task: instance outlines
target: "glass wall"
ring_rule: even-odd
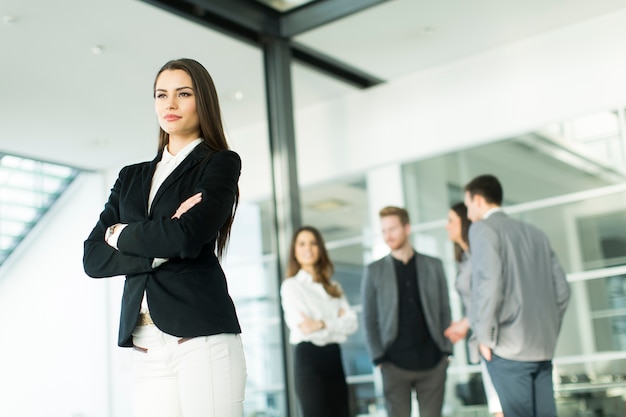
[[[245,415],[259,417],[287,416],[286,401],[283,331],[280,318],[279,281],[277,258],[273,244],[275,231],[271,226],[273,222],[268,202],[261,203],[243,202],[239,206],[231,237],[231,242],[224,267],[229,278],[229,290],[235,302],[241,326],[247,365],[248,378],[246,388]]]
[[[442,259],[447,273],[453,318],[461,318],[461,302],[454,289],[456,270],[452,246],[444,229],[448,207],[463,199],[463,185],[477,174],[492,173],[500,179],[504,187],[504,209],[513,217],[535,225],[547,234],[568,275],[573,290],[556,351],[554,381],[560,416],[574,416],[586,411],[600,415],[624,415],[624,399],[626,395],[626,208],[626,177],[621,158],[601,158],[583,148],[589,143],[595,150],[600,140],[581,140],[583,133],[597,131],[612,154],[623,148],[623,112],[616,111],[590,119],[612,126],[592,129],[590,120],[558,123],[531,133],[396,166],[401,183],[401,197],[411,216],[414,247],[419,251]],[[286,353],[290,349],[282,323],[278,291],[282,277],[278,274],[272,206],[270,198],[261,198],[257,201],[244,201],[240,207],[226,264],[230,278],[229,283],[242,322],[249,374],[245,415],[256,416],[287,416]],[[321,229],[336,269],[335,279],[340,282],[351,305],[361,314],[360,286],[364,265],[387,252],[378,229],[377,210],[390,203],[373,186],[373,171],[362,175],[301,188],[303,222]],[[361,327],[343,346],[343,359],[350,388],[352,411],[355,416],[385,416],[380,377],[373,368],[365,349],[363,332]],[[488,416],[478,365],[469,363],[464,341],[455,345],[447,382],[444,415]]]
[[[626,250],[624,228],[626,224],[624,209],[626,201],[626,186],[620,184],[574,194],[567,194],[526,204],[513,205],[505,208],[512,217],[535,225],[546,232],[566,271],[572,288],[572,297],[564,321],[556,351],[555,364],[555,388],[561,415],[580,415],[574,413],[586,408],[603,410],[604,415],[623,415],[623,398],[626,394],[626,355],[624,342],[626,327],[626,284],[624,261]],[[465,346],[459,342],[455,348],[455,358],[450,370],[451,378],[447,403],[454,410],[463,410],[463,399],[456,395],[472,377],[476,370],[466,366]],[[422,241],[436,241],[430,248],[444,248],[440,253],[432,253],[444,259],[450,271],[454,269],[450,247],[445,234],[438,225],[432,223],[422,226],[415,236],[416,247]],[[620,403],[620,413],[609,414]],[[451,294],[452,303],[459,302],[455,294]]]

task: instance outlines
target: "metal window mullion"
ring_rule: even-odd
[[[287,40],[267,35],[263,40],[264,63],[267,104],[269,137],[274,203],[275,208],[274,215],[275,228],[277,236],[275,247],[277,255],[277,270],[276,285],[280,286],[285,273],[284,267],[287,262],[287,253],[294,230],[301,225],[300,197],[296,161],[296,152],[291,73],[291,51]],[[287,331],[283,315],[278,311],[282,324],[281,329],[287,416],[295,417],[297,413],[295,390],[292,382],[293,368],[292,352],[288,342]]]

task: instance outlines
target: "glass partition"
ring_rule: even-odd
[[[510,216],[534,225],[546,233],[568,276],[572,290],[572,298],[564,319],[554,361],[555,393],[560,416],[575,416],[582,412],[600,412],[606,415],[624,415],[622,397],[626,397],[626,208],[626,179],[618,158],[603,160],[580,149],[582,145],[602,140],[582,140],[583,131],[590,139],[594,134],[592,123],[610,123],[608,130],[596,130],[617,154],[623,132],[614,128],[615,117],[623,117],[623,112],[615,112],[576,124],[576,144],[571,134],[569,142],[556,138],[568,132],[566,124],[557,124],[538,131],[401,165],[403,198],[412,220],[412,242],[416,250],[442,259],[447,274],[453,319],[459,319],[462,313],[461,302],[454,288],[456,269],[452,245],[444,228],[449,207],[463,198],[463,185],[477,174],[492,173],[500,179],[504,187],[504,207]],[[282,324],[278,288],[283,277],[278,277],[273,210],[269,197],[246,202],[240,207],[227,264],[230,285],[242,323],[249,373],[245,415],[264,416],[286,415],[285,356],[289,349]],[[301,188],[303,223],[317,227],[322,233],[336,270],[334,278],[341,284],[351,305],[361,315],[360,287],[364,267],[382,243],[376,213],[389,201],[378,201],[368,188],[367,172],[359,176]],[[381,377],[372,365],[365,349],[363,329],[361,327],[342,347],[344,365],[349,385],[352,416],[385,416]],[[444,411],[445,416],[488,416],[478,365],[469,363],[466,344],[462,341],[455,345],[448,373]]]
[[[626,225],[626,177],[616,170],[572,153],[567,156],[548,145],[544,136],[533,133],[402,165],[404,198],[412,220],[412,241],[416,250],[442,259],[448,279],[453,318],[461,317],[461,302],[454,288],[456,272],[452,245],[444,228],[448,209],[455,202],[462,201],[464,184],[476,175],[492,173],[502,180],[505,192],[505,209],[512,217],[534,225],[546,233],[568,276],[572,289],[572,297],[565,317],[555,355],[555,390],[560,416],[578,415],[571,410],[600,410],[607,415],[624,400],[615,400],[626,395]],[[372,224],[378,210],[389,202],[372,200],[365,181],[352,180],[303,189],[303,193],[342,201],[322,215],[303,216],[322,231],[337,269],[336,277],[345,289],[350,302],[360,314],[360,283],[364,265],[371,258],[371,249],[380,238],[377,224]],[[354,415],[385,415],[381,379],[370,362],[364,347],[364,336],[361,328],[344,346],[344,361],[351,390]],[[488,416],[478,365],[469,363],[465,342],[455,344],[447,382],[444,415],[465,416]],[[344,191],[351,184],[358,184],[362,192],[355,195]],[[358,210],[345,210],[358,205]]]
[[[229,277],[229,290],[235,302],[242,329],[242,336],[247,366],[246,400],[244,404],[245,414],[249,415],[269,417],[287,415],[282,324],[280,318],[280,303],[278,291],[280,281],[277,269],[277,256],[273,252],[271,243],[275,232],[272,227],[271,213],[267,209],[267,203],[242,202],[238,208],[237,220],[233,225],[231,242],[224,267]]]

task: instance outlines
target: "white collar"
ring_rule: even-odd
[[[165,164],[170,162],[174,162],[177,164],[181,161],[193,151],[193,149],[202,142],[202,138],[198,138],[191,142],[179,151],[176,155],[173,155],[169,152],[167,144],[163,151],[161,162]]]
[[[312,275],[308,272],[303,269],[300,269],[296,274],[294,277],[295,278],[299,281],[303,283],[314,283],[314,280]]]
[[[484,220],[491,216],[494,213],[503,211],[501,207],[495,207],[490,209],[483,215],[482,221],[483,220]]]

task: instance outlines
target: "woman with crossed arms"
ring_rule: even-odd
[[[305,226],[297,230],[293,237],[290,249],[287,272],[288,276],[281,285],[281,298],[285,321],[290,330],[290,344],[295,345],[294,357],[295,389],[304,417],[349,417],[348,389],[342,363],[340,346],[357,328],[357,318],[355,312],[351,309],[339,284],[331,279],[334,271],[333,265],[329,258],[320,232],[313,227]]]
[[[229,149],[223,129],[217,93],[210,75],[202,65],[192,59],[177,59],[166,63],[158,72],[153,87],[154,106],[160,129],[157,155],[152,161],[126,166],[121,170],[99,219],[84,245],[84,269],[89,276],[97,278],[126,275],[122,302],[118,345],[133,348],[133,417],[242,417],[246,368],[236,311],[227,289],[226,278],[219,262],[227,244],[239,196],[238,183],[241,167],[239,155]]]

